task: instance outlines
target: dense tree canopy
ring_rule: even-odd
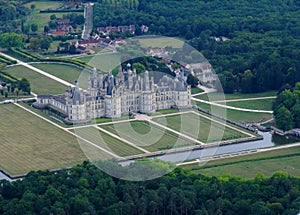
[[[289,130],[293,128],[300,128],[300,82],[298,82],[293,89],[285,89],[280,92],[279,93],[274,104],[273,105],[274,114],[276,122],[276,125],[280,128],[284,130]]]
[[[184,38],[194,47],[203,53],[213,66],[216,72],[220,74],[226,71],[232,74],[234,78],[221,78],[222,83],[225,87],[224,91],[232,91],[232,80],[234,89],[246,93],[259,92],[269,90],[277,90],[286,83],[293,84],[300,80],[300,27],[300,6],[299,1],[285,0],[266,1],[254,0],[237,1],[233,0],[214,0],[210,1],[200,0],[189,1],[185,0],[140,0],[138,9],[130,9],[126,6],[108,7],[104,0],[98,0],[99,4],[94,6],[94,21],[95,27],[113,25],[125,25],[134,24],[138,26],[145,25],[149,26],[149,33],[180,37]]]
[[[130,182],[113,178],[103,173],[89,163],[77,166],[70,170],[63,170],[55,173],[45,172],[32,172],[23,180],[10,183],[6,181],[1,181],[0,192],[0,214],[7,214],[122,214],[240,214],[297,214],[300,209],[300,182],[299,178],[293,178],[284,173],[275,173],[270,179],[259,174],[254,180],[247,180],[230,176],[218,178],[199,175],[178,168],[169,174],[161,178],[143,182]]]

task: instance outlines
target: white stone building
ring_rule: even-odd
[[[57,111],[62,115],[66,117],[65,121],[76,123],[89,121],[93,119],[103,117],[116,118],[136,112],[148,114],[161,109],[177,108],[181,109],[191,107],[191,90],[190,86],[186,84],[186,78],[183,74],[177,75],[174,79],[173,77],[163,76],[155,85],[154,80],[147,71],[141,75],[137,75],[135,70],[131,70],[130,65],[127,65],[127,69],[120,71],[116,77],[110,74],[98,74],[95,68],[92,75],[89,79],[88,88],[87,90],[80,89],[78,86],[68,89],[65,94],[57,95],[39,95],[34,106],[40,108],[44,108],[49,107]]]

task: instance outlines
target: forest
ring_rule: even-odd
[[[134,24],[138,26],[145,25],[149,26],[149,34],[156,34],[181,38],[203,53],[218,74],[226,93],[231,93],[237,91],[244,93],[262,92],[269,90],[277,90],[287,83],[293,85],[300,80],[300,32],[300,1],[288,0],[263,1],[255,0],[247,0],[239,1],[229,0],[225,1],[219,0],[206,1],[202,0],[154,0],[150,1],[140,0],[137,8],[119,5],[119,7],[109,5],[106,1],[98,0],[99,3],[94,6],[94,27],[113,25],[125,25]],[[136,35],[142,34],[138,29]]]
[[[273,105],[274,116],[275,118],[277,127],[284,130],[289,130],[293,128],[300,128],[300,82],[297,82],[295,86],[292,88],[291,86],[287,85],[282,89],[280,90],[276,99]]]
[[[41,171],[29,173],[26,178],[12,182],[2,180],[0,188],[0,214],[39,214],[43,215],[56,214],[124,214],[128,215],[135,214],[171,214],[175,215],[196,214],[254,214],[259,215],[276,214],[295,215],[300,211],[300,179],[292,177],[283,172],[278,172],[269,178],[259,174],[253,179],[243,179],[229,175],[220,177],[198,175],[189,170],[178,168],[166,175],[158,179],[140,182],[134,182],[117,179],[105,174],[87,161],[69,170],[62,170],[57,172]]]

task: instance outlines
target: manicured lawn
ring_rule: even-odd
[[[276,92],[272,91],[270,92],[259,93],[249,94],[242,94],[238,93],[232,94],[223,94],[215,92],[206,94],[199,95],[194,98],[196,98],[204,100],[217,101],[224,100],[241,99],[254,98],[259,97],[263,97],[276,96]]]
[[[272,118],[272,114],[264,113],[257,113],[247,112],[235,110],[228,109],[216,106],[210,105],[204,103],[198,102],[196,102],[196,105],[202,108],[213,112],[214,113],[227,118],[230,119],[240,122],[258,122],[265,121]]]
[[[32,92],[39,94],[58,94],[66,92],[67,86],[64,85],[47,77],[42,75],[23,66],[19,66],[15,66],[4,69],[4,71],[16,77],[22,78],[26,78],[30,83]]]
[[[138,154],[142,154],[143,152],[119,140],[114,138],[107,134],[93,127],[90,127],[86,128],[77,128],[75,129],[75,133],[79,135],[81,137],[91,142],[108,150],[111,152],[120,156],[128,156]]]
[[[77,81],[83,71],[83,69],[78,68],[74,66],[59,64],[44,64],[40,63],[42,64],[33,64],[31,65],[46,72],[64,80],[69,82],[73,84],[76,79]]]
[[[155,38],[143,38],[139,39],[139,41],[142,47],[145,48],[151,48],[149,47],[156,48],[163,48],[169,46],[169,47],[178,48],[182,48],[184,43],[183,41],[175,38],[165,37],[159,37]]]
[[[261,99],[257,100],[242,101],[232,102],[227,102],[226,105],[236,107],[249,109],[260,110],[272,110],[272,105],[275,100],[276,99]],[[220,104],[224,104],[226,103],[222,103]]]
[[[185,113],[185,114],[169,116],[165,117],[154,118],[153,120],[159,123],[169,127],[177,131],[197,139],[202,142],[207,143],[222,140],[238,139],[240,138],[247,137],[247,135],[242,133],[238,131],[224,126],[219,123],[210,120],[200,116],[193,113]]]
[[[239,176],[244,177],[251,178],[255,177],[257,173],[262,173],[267,176],[271,176],[275,171],[284,171],[294,176],[300,176],[300,166],[299,162],[300,156],[300,147],[293,147],[291,148],[282,149],[260,153],[253,154],[231,158],[221,159],[208,162],[205,166],[201,167],[197,164],[189,165],[183,167],[191,169],[195,172],[203,174],[207,174],[216,176],[223,175],[228,173]]]
[[[165,114],[177,113],[180,112],[179,110],[175,109],[165,109],[161,110],[158,110],[155,112],[151,114],[148,114],[152,116],[153,116]]]
[[[87,63],[95,56],[88,55],[86,56],[81,57],[77,58],[73,58],[76,60],[76,59]]]
[[[77,139],[73,136],[24,110],[12,104],[0,106],[0,113],[1,117],[0,124],[0,155],[0,167],[12,174],[19,174],[26,173],[32,170],[40,170],[62,168],[74,165],[80,163],[86,159],[78,144]]]
[[[195,94],[204,92],[202,89],[198,88],[192,88],[191,90],[191,94]]]
[[[151,124],[150,126],[149,122],[139,121],[134,121],[126,123],[120,123],[112,125],[106,125],[100,126],[108,131],[125,139],[133,143],[138,146],[142,147],[147,150],[152,151],[156,151],[173,148],[174,147],[181,147],[191,145],[195,145],[191,141],[181,138],[177,135],[169,131],[164,130],[161,128]]]
[[[89,65],[96,68],[101,71],[105,72],[109,72],[111,70],[115,69],[115,68],[120,66],[121,62],[120,57],[120,55],[115,53],[105,53],[99,52],[99,53],[93,56],[88,63],[88,65]]]

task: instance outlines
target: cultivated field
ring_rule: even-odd
[[[143,121],[132,121],[132,122],[113,124],[115,125],[106,125],[100,126],[110,132],[127,140],[145,149],[153,152],[156,151],[173,148],[187,146],[196,145],[188,140],[180,137],[176,134],[170,131],[165,130],[162,128],[154,125],[150,125],[149,122]]]
[[[183,167],[193,169],[196,173],[207,174],[216,176],[223,175],[229,173],[235,175],[250,178],[254,178],[258,173],[262,173],[267,176],[271,176],[275,171],[283,171],[288,173],[294,176],[300,176],[300,167],[299,163],[300,155],[300,147],[293,147],[289,148],[276,150],[260,153],[253,154],[231,158],[221,159],[208,162],[205,166],[201,167],[197,164],[189,165]]]
[[[27,68],[23,66],[19,66],[15,66],[4,69],[4,71],[16,77],[22,78],[26,78],[30,83],[32,92],[39,94],[57,94],[66,92],[67,86],[64,85],[38,73]]]
[[[85,160],[86,158],[81,150],[75,137],[39,118],[14,105],[10,104],[11,105],[0,105],[0,112],[1,117],[0,124],[0,147],[0,164],[1,168],[7,171],[11,174],[19,174],[26,173],[32,170],[36,170],[60,168],[71,166],[79,163]]]
[[[215,122],[211,119],[208,119],[193,113],[185,113],[180,115],[175,115],[163,117],[154,118],[153,120],[166,126],[177,131],[192,137],[202,142],[206,143],[218,141],[223,140],[227,140],[243,138],[249,136],[243,133],[242,133],[237,130],[230,128],[219,123],[219,121]]]

